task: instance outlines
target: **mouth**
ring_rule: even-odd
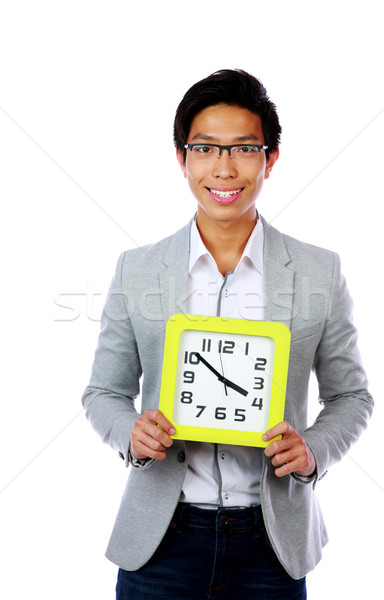
[[[228,204],[234,202],[240,195],[244,188],[241,188],[229,190],[219,190],[212,188],[206,188],[211,196],[216,202]]]

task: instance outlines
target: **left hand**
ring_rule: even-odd
[[[289,423],[285,422],[281,422],[266,432],[263,436],[263,441],[268,441],[279,435],[282,435],[282,439],[274,441],[265,449],[265,456],[272,458],[272,464],[276,467],[275,471],[276,477],[282,477],[290,473],[295,472],[303,476],[309,476],[313,474],[316,468],[316,462],[311,450],[305,441]]]

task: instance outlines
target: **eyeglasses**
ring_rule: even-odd
[[[220,158],[223,150],[227,150],[230,158],[242,160],[257,160],[261,151],[261,150],[269,148],[265,145],[253,144],[252,145],[246,144],[223,145],[215,144],[203,144],[194,143],[190,144],[185,144],[184,148],[190,150],[194,159],[203,160],[212,160]]]

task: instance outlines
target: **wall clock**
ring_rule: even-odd
[[[262,441],[263,432],[284,420],[284,409],[290,346],[290,330],[283,323],[181,314],[173,315],[168,321],[166,331],[159,409],[175,425],[176,433],[173,438],[178,439],[264,447],[271,443]]]

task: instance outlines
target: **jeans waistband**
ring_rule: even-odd
[[[173,517],[171,527],[178,527],[185,525],[207,528],[215,530],[241,530],[264,529],[264,524],[261,507],[261,505],[244,508],[226,508],[220,507],[216,509],[203,509],[187,503],[179,503]]]

